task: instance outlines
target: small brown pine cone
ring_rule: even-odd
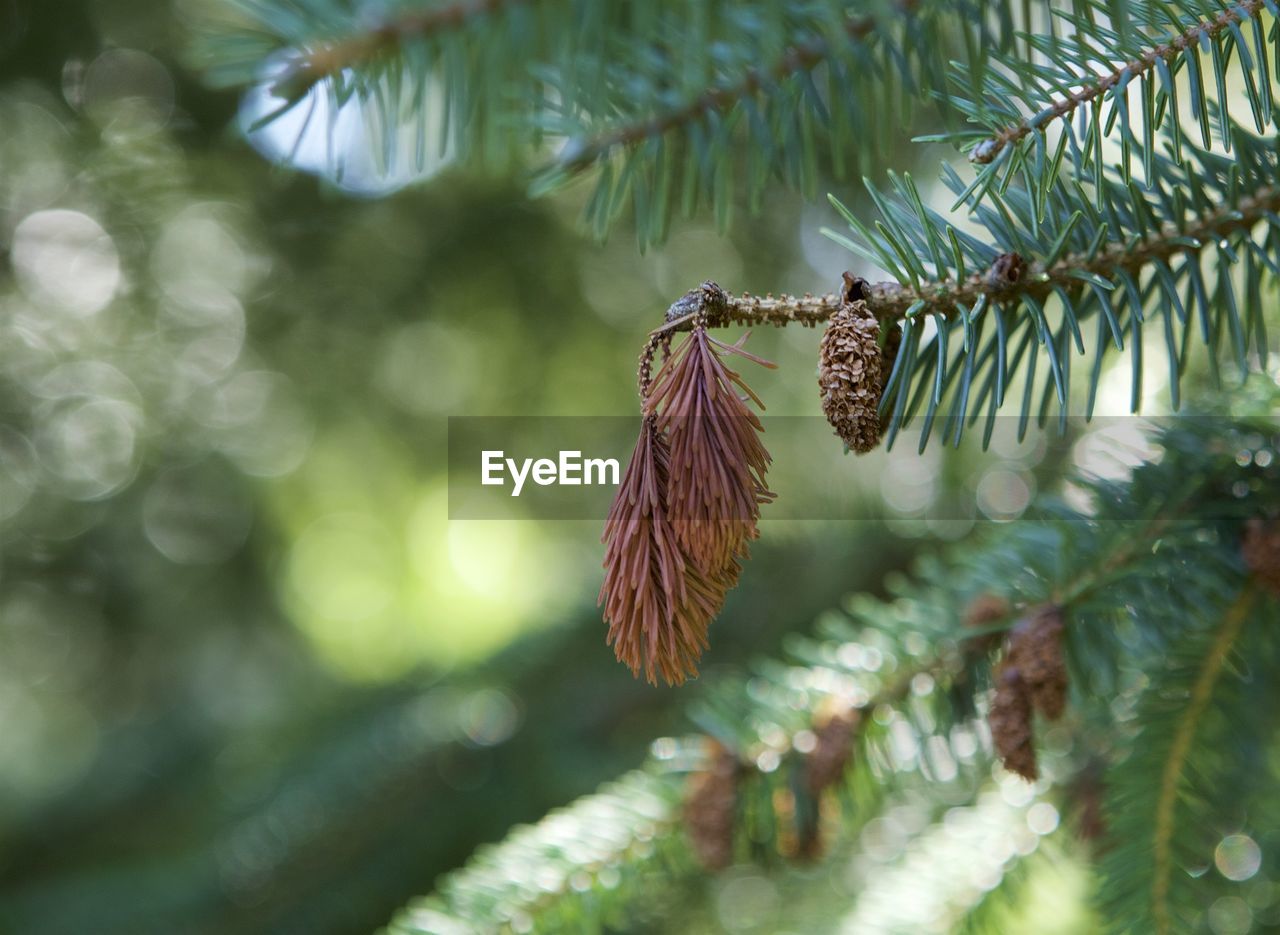
[[[1275,520],[1267,521],[1252,519],[1247,523],[1241,547],[1241,553],[1246,566],[1259,583],[1274,594],[1280,597],[1280,521]]]
[[[1107,830],[1103,807],[1104,789],[1101,776],[1101,769],[1095,766],[1085,768],[1069,785],[1066,791],[1069,805],[1074,817],[1078,836],[1084,841],[1101,841],[1106,835]]]
[[[989,724],[995,749],[1007,769],[1031,782],[1038,777],[1036,754],[1033,742],[1031,697],[1026,685],[1017,669],[1004,663],[996,671],[996,690],[988,715]]]
[[[850,450],[859,453],[871,451],[878,446],[881,436],[881,420],[877,409],[892,362],[892,347],[881,349],[878,343],[880,325],[862,300],[845,303],[831,318],[821,341],[818,378],[823,410],[829,422]]]
[[[1062,646],[1063,619],[1060,609],[1054,606],[1046,605],[1038,609],[1015,626],[1011,632],[1008,659],[1009,665],[1017,669],[1027,689],[1034,708],[1051,721],[1059,719],[1065,710],[1068,686],[1068,676]]]
[[[838,782],[851,760],[856,732],[860,717],[857,710],[850,709],[846,711],[834,713],[820,720],[812,729],[816,739],[815,747],[806,756],[806,777],[809,790],[815,796]]]
[[[712,740],[712,751],[707,769],[691,774],[687,783],[683,809],[684,824],[696,856],[705,868],[712,870],[722,869],[732,863],[737,797],[738,766],[736,757],[726,747]]]
[[[1010,612],[1010,606],[1007,600],[1001,596],[992,594],[980,594],[972,599],[964,611],[963,624],[966,629],[983,629],[1007,617]],[[999,632],[979,633],[964,640],[965,649],[975,654],[987,653],[995,649],[1003,638]]]

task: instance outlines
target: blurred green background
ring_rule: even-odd
[[[368,932],[483,843],[639,763],[653,737],[689,729],[679,710],[691,691],[650,688],[613,660],[595,604],[601,559],[598,522],[447,522],[445,451],[447,415],[626,415],[634,412],[634,354],[669,302],[707,277],[738,291],[831,289],[852,259],[817,233],[833,212],[781,193],[723,238],[704,219],[680,223],[667,247],[641,256],[625,229],[600,246],[577,231],[582,190],[531,203],[520,185],[441,159],[423,185],[362,175],[358,152],[340,180],[309,145],[244,133],[254,103],[206,90],[183,57],[197,3],[0,1],[0,562],[0,931],[17,933]],[[774,452],[781,477],[818,477],[887,497],[888,523],[770,523],[712,635],[708,675],[777,649],[785,634],[906,563],[925,538],[964,536],[981,516],[930,524],[921,511],[951,496],[964,505],[986,480],[992,515],[1015,516],[1050,471],[1037,444],[1006,451],[915,454],[914,445],[859,460],[842,457],[835,439],[824,452]],[[815,332],[795,329],[757,334],[751,346],[781,368],[748,376],[773,413],[816,415]],[[852,202],[853,185],[831,187]]]

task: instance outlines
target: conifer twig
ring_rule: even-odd
[[[1264,0],[1245,0],[1224,10],[1210,21],[1202,21],[1188,27],[1174,39],[1151,48],[1135,60],[1123,62],[1111,71],[1048,106],[1036,115],[1004,129],[975,146],[970,155],[971,161],[981,164],[991,163],[1003,149],[1053,121],[1067,117],[1083,105],[1090,103],[1121,83],[1150,71],[1160,62],[1168,62],[1206,40],[1212,40],[1224,31],[1237,24],[1260,15],[1265,7]]]
[[[901,320],[912,307],[922,303],[916,315],[933,314],[951,318],[961,314],[959,307],[971,308],[983,295],[997,302],[1022,296],[1043,299],[1056,288],[1078,284],[1081,272],[1109,278],[1120,272],[1134,273],[1153,261],[1164,260],[1181,253],[1195,253],[1231,233],[1249,229],[1273,214],[1280,213],[1280,188],[1267,187],[1240,198],[1235,205],[1225,204],[1204,213],[1186,226],[1165,225],[1157,233],[1135,243],[1114,242],[1091,257],[1071,253],[1048,266],[1038,262],[1026,263],[1025,271],[1012,283],[985,269],[959,282],[943,280],[916,288],[895,282],[880,282],[863,286],[868,310],[879,320]],[[792,296],[725,295],[723,301],[707,310],[707,325],[714,327],[763,324],[782,326],[792,323],[814,326],[829,319],[842,303],[836,294]],[[650,334],[659,335],[692,327],[693,314],[672,318]]]
[[[295,97],[305,93],[321,81],[345,70],[365,64],[381,55],[388,54],[407,39],[419,39],[450,31],[457,31],[476,19],[515,5],[529,3],[534,0],[455,0],[450,3],[421,10],[404,13],[362,33],[316,46],[296,59],[274,85],[275,94],[286,97]]]
[[[734,84],[714,84],[696,94],[684,105],[632,122],[626,122],[592,137],[570,141],[558,159],[559,168],[571,174],[582,172],[615,149],[632,147],[647,139],[663,135],[713,113],[725,113],[741,101],[771,84],[814,69],[837,51],[832,42],[821,37],[789,46],[778,60],[770,66],[749,68]],[[846,18],[843,25],[844,33],[851,42],[861,39],[872,33],[877,21],[874,17],[857,15]],[[899,6],[906,11],[915,6],[916,0],[900,0]]]

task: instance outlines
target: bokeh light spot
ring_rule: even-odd
[[[40,461],[51,476],[55,487],[66,496],[80,500],[100,499],[125,486],[133,477],[137,466],[136,437],[140,414],[132,405],[116,400],[101,398],[85,400],[68,399],[57,403],[41,426],[36,445]]]
[[[376,366],[374,385],[391,401],[412,414],[449,413],[469,398],[484,372],[479,349],[471,338],[459,329],[442,323],[427,321],[410,324],[396,329],[386,338]]]
[[[1026,477],[1019,473],[998,468],[986,472],[982,477],[977,487],[977,503],[980,510],[991,519],[1003,521],[1011,520],[1021,516],[1030,504],[1033,491]]]
[[[18,226],[13,235],[12,255],[15,272],[24,291],[32,299],[79,317],[89,316],[101,310],[112,300],[120,284],[121,276],[119,255],[111,238],[95,220],[77,211],[58,209],[37,212],[26,217]]]
[[[1261,851],[1258,845],[1250,836],[1243,834],[1234,834],[1224,837],[1215,849],[1213,862],[1221,874],[1228,879],[1237,882],[1250,879],[1259,871],[1261,863]]]
[[[483,689],[474,693],[464,702],[460,720],[462,729],[467,739],[478,746],[494,746],[510,738],[517,728],[519,721],[519,711],[513,698],[505,692],[494,689]]]
[[[1208,910],[1207,919],[1211,931],[1216,935],[1246,935],[1253,927],[1253,913],[1247,903],[1238,896],[1226,896],[1215,900]]]
[[[1059,814],[1057,810],[1050,802],[1038,802],[1029,808],[1027,814],[1027,826],[1038,835],[1047,835],[1056,830],[1059,824]]]
[[[118,48],[108,50],[97,56],[84,71],[80,83],[64,82],[64,92],[73,103],[79,103],[90,117],[99,122],[109,122],[124,105],[140,110],[155,123],[161,124],[167,121],[174,108],[175,88],[173,80],[167,68],[153,56],[138,50]]]

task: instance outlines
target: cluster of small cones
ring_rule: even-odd
[[[794,821],[794,830],[781,829],[778,844],[781,853],[800,859],[815,858],[823,852],[820,831],[822,794],[839,783],[852,759],[861,716],[857,709],[828,707],[814,713],[811,745],[803,756],[803,785],[778,792],[773,801],[780,815],[789,814]],[[706,766],[688,776],[683,801],[683,823],[699,862],[710,871],[722,869],[732,862],[741,782],[748,776],[757,775],[724,745],[708,736]]]
[[[865,453],[877,447],[881,437],[881,419],[878,409],[896,349],[893,343],[884,348],[879,345],[880,324],[870,311],[863,296],[864,282],[845,273],[842,305],[832,316],[820,343],[818,379],[823,410],[829,422],[848,448],[857,453]]]
[[[665,361],[652,381],[642,377],[644,419],[640,437],[604,524],[605,576],[599,597],[609,629],[608,640],[620,661],[655,684],[659,676],[672,685],[697,674],[697,663],[707,644],[707,628],[738,578],[750,541],[758,536],[759,505],[773,499],[764,478],[771,459],[760,439],[762,425],[747,403],[765,408],[738,373],[725,366],[724,355],[736,355],[768,367],[773,365],[743,350],[742,341],[730,346],[709,336],[704,322],[695,322],[694,328]]]
[[[1006,768],[1028,780],[1038,778],[1038,765],[1033,740],[1032,715],[1035,710],[1052,721],[1061,717],[1066,705],[1068,678],[1062,646],[1063,618],[1059,608],[1046,605],[1035,610],[1012,629],[1004,658],[994,672],[995,692],[988,717],[994,746]]]

